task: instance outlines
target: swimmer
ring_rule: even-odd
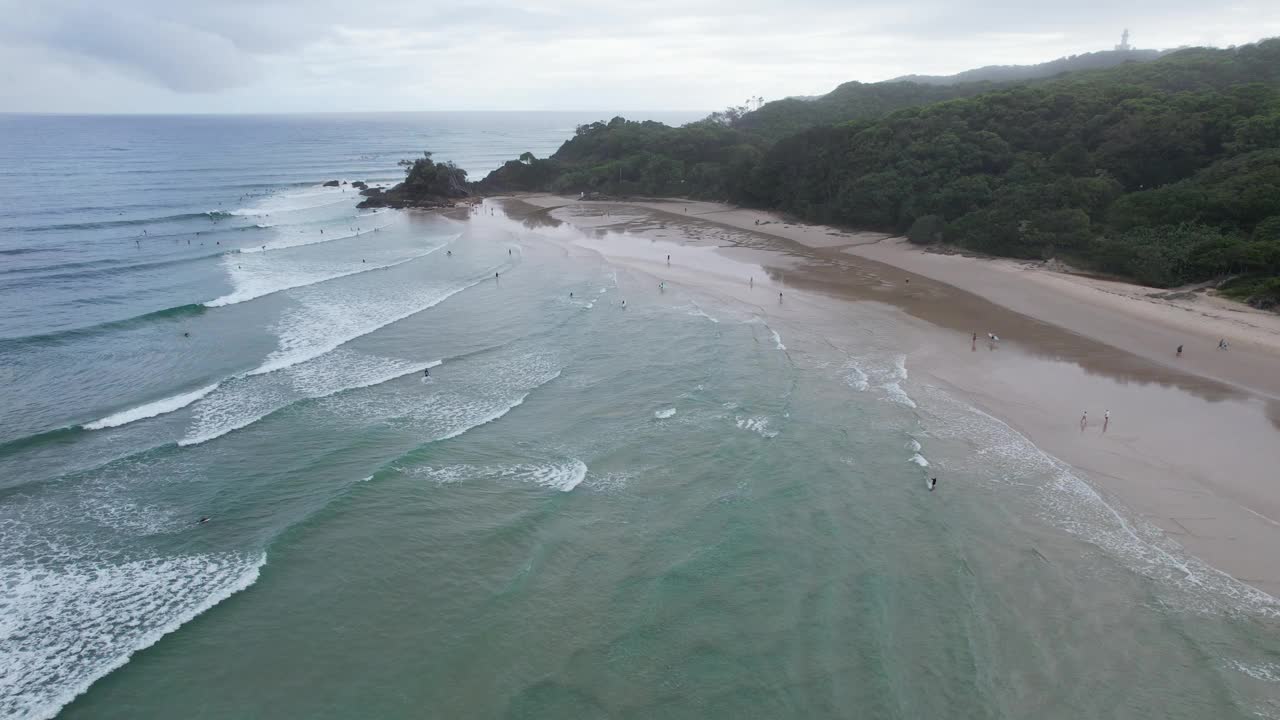
[[[621,307],[625,308],[626,306],[626,300],[622,300],[621,303]]]
[[[935,489],[937,482],[937,478],[935,477],[930,479],[929,484],[929,491],[931,492]]]
[[[197,524],[206,524],[210,519],[211,518],[207,516],[203,516],[198,520]]]
[[[429,368],[424,368],[424,377],[428,377],[430,376],[429,372]]]

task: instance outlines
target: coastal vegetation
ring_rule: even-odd
[[[450,206],[456,200],[468,196],[467,173],[452,162],[437,163],[433,161],[431,152],[424,152],[422,157],[400,161],[399,165],[405,169],[405,180],[386,191],[377,187],[366,187],[360,191],[367,198],[359,204],[359,208],[384,207],[402,208],[415,207],[425,208]]]
[[[906,83],[840,86],[832,99],[780,101],[727,118],[722,114],[678,128],[620,119],[583,126],[551,158],[511,161],[480,183],[487,190],[535,190],[707,198],[783,212],[805,220],[905,234],[911,241],[1017,258],[1060,259],[1086,269],[1163,287],[1230,279],[1223,291],[1265,307],[1280,302],[1280,111],[1280,38],[1236,48],[1181,50],[1155,60],[992,89],[988,83],[935,86]]]

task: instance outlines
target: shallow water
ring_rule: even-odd
[[[465,222],[425,214],[356,212],[352,194],[315,187],[317,179],[393,176],[395,155],[410,139],[325,125],[279,135],[272,160],[229,162],[201,197],[138,214],[163,218],[224,204],[227,216],[142,221],[147,239],[113,226],[32,230],[57,215],[6,209],[5,223],[27,228],[4,239],[0,454],[0,716],[17,717],[336,717],[1279,717],[1280,646],[1274,600],[1197,563],[1140,520],[1115,510],[1074,474],[997,420],[914,378],[891,314],[868,304],[849,305],[849,323],[868,331],[853,352],[810,329],[763,317],[758,307],[656,280],[582,249],[594,243],[650,243],[621,233],[594,234],[506,217],[502,205],[487,203]],[[323,157],[306,136],[342,136],[349,156]],[[129,146],[152,161],[178,140],[161,134]],[[355,161],[381,136],[391,162]],[[162,204],[163,193],[120,189],[135,205]],[[218,184],[259,188],[243,200],[210,190]],[[278,167],[296,151],[301,160],[284,179]]]

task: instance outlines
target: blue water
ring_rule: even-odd
[[[870,303],[841,310],[840,328],[805,325],[694,283],[657,286],[661,256],[712,257],[711,243],[778,251],[756,236],[637,209],[547,211],[497,199],[455,214],[358,210],[350,188],[322,188],[324,180],[394,182],[397,160],[428,150],[478,175],[527,150],[547,155],[591,114],[429,114],[377,116],[108,118],[0,116],[0,651],[0,717],[358,717],[1269,717],[1280,667],[1272,601],[1181,556],[1007,426],[912,376],[897,316]],[[770,303],[778,277],[768,261],[736,259]],[[940,468],[956,492],[926,493],[923,480]]]

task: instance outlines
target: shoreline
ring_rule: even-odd
[[[1106,500],[1153,524],[1199,560],[1275,597],[1280,597],[1280,559],[1268,550],[1280,541],[1280,489],[1267,482],[1280,460],[1280,334],[1271,335],[1264,316],[1259,329],[1219,328],[1220,319],[1119,294],[1103,280],[1043,278],[1054,273],[1018,268],[1019,263],[926,253],[911,246],[897,247],[884,235],[844,233],[830,228],[785,223],[754,225],[765,214],[694,202],[588,202],[543,195],[512,198],[549,212],[559,206],[641,208],[662,214],[661,231],[641,227],[637,234],[667,243],[680,267],[664,267],[649,248],[609,248],[607,259],[752,304],[764,315],[857,344],[845,320],[851,303],[874,303],[900,318],[892,337],[906,347],[912,376],[944,389],[1003,422],[1079,474]],[[1198,362],[1176,364],[1161,356],[1170,332],[1215,342],[1218,331],[1234,344],[1229,352],[1196,352]],[[692,226],[672,232],[685,218],[733,229],[765,241],[766,248],[704,241]],[[789,291],[787,305],[762,304],[744,288],[745,278],[724,276],[757,263],[767,274],[752,285]],[[615,221],[576,217],[576,226],[627,230],[623,214]],[[972,332],[984,339],[988,327],[1005,339],[997,347],[971,341]],[[724,269],[705,256],[710,251],[742,263]],[[1147,304],[1168,315],[1160,321],[1147,314]],[[1101,428],[1104,409],[1113,414],[1105,433]],[[1091,422],[1080,428],[1081,410],[1088,409]]]

